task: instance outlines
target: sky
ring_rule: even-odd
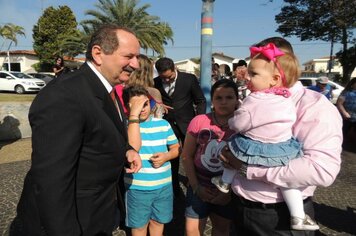
[[[223,53],[228,56],[239,59],[243,59],[249,56],[249,46],[262,40],[268,37],[277,36],[282,36],[276,32],[278,25],[275,23],[274,16],[280,13],[281,8],[284,4],[282,0],[275,0],[271,2],[268,0],[253,0],[248,1],[238,0],[216,0],[213,4],[213,23],[212,52]],[[140,0],[137,5],[150,4],[147,13],[160,17],[160,20],[168,23],[172,29],[174,34],[173,39],[175,43],[169,43],[165,48],[166,56],[171,58],[175,61],[193,58],[200,57],[200,45],[201,39],[200,32],[201,26],[200,22],[203,3],[201,0]],[[90,16],[84,14],[86,10],[97,10],[95,5],[99,0],[0,0],[0,25],[11,23],[24,27],[26,35],[26,37],[18,36],[18,45],[10,50],[32,50],[32,27],[36,24],[44,9],[50,6],[56,7],[66,5],[70,7],[79,22],[85,19],[90,19]],[[286,37],[292,43],[294,50],[301,64],[316,58],[327,57],[330,53],[330,43],[322,41],[307,41],[301,42],[297,37]],[[334,44],[334,54],[342,48],[340,44]],[[7,46],[3,46],[0,50],[7,50]],[[0,39],[0,47],[2,44],[2,39]]]

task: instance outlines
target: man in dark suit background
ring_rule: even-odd
[[[155,62],[155,66],[159,76],[154,79],[154,86],[161,92],[163,103],[168,106],[172,107],[167,114],[165,114],[163,118],[167,120],[171,125],[177,137],[183,146],[187,128],[192,118],[198,114],[204,114],[206,111],[206,100],[195,75],[176,70],[174,63],[170,58],[161,58]],[[179,164],[179,157],[171,161],[172,169],[172,176],[174,195],[177,196],[180,192],[178,176]]]
[[[96,31],[93,35],[87,49],[86,56],[87,62],[78,70],[48,84],[36,97],[30,109],[29,117],[32,130],[32,165],[25,179],[23,191],[17,209],[17,214],[10,229],[10,235],[38,236],[42,235],[61,236],[81,235],[85,236],[98,235],[111,235],[118,222],[118,202],[122,202],[118,193],[118,182],[125,160],[131,166],[125,170],[131,172],[137,172],[141,167],[141,160],[137,152],[130,147],[127,142],[127,134],[121,105],[110,97],[113,86],[127,80],[134,69],[138,67],[138,57],[140,46],[138,40],[130,30],[113,25],[105,25]]]

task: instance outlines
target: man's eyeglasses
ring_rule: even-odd
[[[159,73],[159,77],[165,82],[168,83],[172,83],[175,79],[176,76],[175,71],[168,70],[160,74]]]

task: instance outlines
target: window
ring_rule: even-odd
[[[0,73],[0,77],[1,79],[5,79],[7,77],[5,76],[9,76],[5,73]]]
[[[11,71],[16,71],[20,72],[21,71],[21,67],[20,63],[10,63],[11,69]],[[3,63],[3,67],[2,65],[3,70],[9,71],[8,68],[8,63]]]

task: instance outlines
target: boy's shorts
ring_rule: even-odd
[[[214,213],[224,218],[232,220],[234,217],[234,208],[231,201],[226,205],[218,205],[202,201],[198,196],[194,195],[191,187],[187,187],[186,205],[185,216],[188,218],[198,219],[202,219],[206,218],[212,213]]]
[[[149,221],[151,219],[163,224],[168,223],[172,220],[173,214],[173,196],[172,185],[171,184],[155,190],[137,190],[135,189],[127,191],[125,200],[126,202],[126,226],[133,228],[141,228],[146,225]]]

